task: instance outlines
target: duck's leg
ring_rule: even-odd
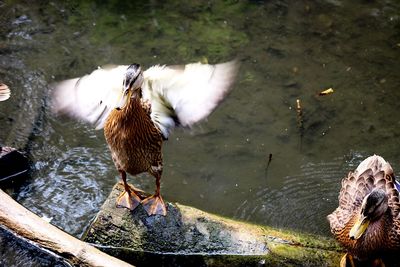
[[[152,215],[161,215],[166,216],[167,213],[165,205],[163,200],[160,194],[160,187],[161,171],[159,171],[152,174],[155,176],[156,180],[156,189],[155,194],[147,198],[142,201],[142,204],[149,216]]]
[[[120,195],[117,199],[117,204],[116,202],[117,207],[124,207],[133,210],[140,204],[141,200],[139,196],[135,193],[135,189],[132,189],[128,184],[126,180],[126,172],[124,171],[119,171],[125,188],[124,192],[120,194]]]
[[[347,253],[341,258],[340,265],[340,267],[354,267],[356,266],[354,260],[353,256],[351,254]]]
[[[385,264],[381,258],[379,258],[375,259],[372,263],[372,266],[375,267],[385,267]]]

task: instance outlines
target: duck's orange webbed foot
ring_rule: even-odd
[[[124,192],[121,193],[117,199],[116,206],[118,207],[122,207],[130,209],[128,210],[133,210],[140,204],[142,199],[145,198],[144,193],[142,190],[138,189],[133,186],[128,184],[126,180],[126,172],[122,170],[119,170],[124,187]]]
[[[149,216],[152,215],[159,215],[166,216],[167,212],[166,207],[162,198],[160,195],[154,195],[147,198],[142,201],[142,204]]]
[[[120,195],[117,199],[117,201],[116,206],[119,207],[127,208],[130,210],[134,210],[141,202],[141,200],[139,196],[134,193],[135,192],[128,190],[130,191],[125,191],[122,193]]]

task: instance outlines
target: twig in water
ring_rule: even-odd
[[[265,177],[267,177],[268,171],[268,169],[272,160],[272,153],[270,153],[269,156],[267,164],[265,170]]]
[[[304,132],[303,119],[303,113],[301,105],[300,99],[297,99],[296,102],[297,119],[297,123],[300,134],[300,149],[301,151],[302,144],[302,140]]]

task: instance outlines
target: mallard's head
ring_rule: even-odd
[[[123,87],[121,99],[116,107],[117,110],[123,109],[125,106],[128,100],[134,92],[141,88],[143,81],[143,73],[141,68],[139,64],[133,64],[128,67],[124,77],[123,84],[122,88]]]
[[[388,209],[388,199],[387,195],[385,191],[381,189],[373,189],[369,194],[364,197],[361,208],[361,211],[356,222],[350,231],[349,235],[352,240],[357,239],[361,237],[368,227],[371,222],[379,220]]]

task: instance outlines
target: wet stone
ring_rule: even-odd
[[[84,235],[83,240],[92,244],[107,253],[137,266],[187,266],[191,264],[198,266],[258,266],[259,262],[264,262],[268,265],[284,265],[289,262],[294,266],[303,266],[304,262],[311,262],[313,266],[319,266],[321,262],[329,262],[339,260],[338,246],[330,239],[312,236],[288,234],[287,232],[237,221],[210,214],[197,209],[179,204],[166,203],[168,212],[166,216],[148,216],[141,205],[133,211],[115,207],[116,200],[123,190],[123,184],[117,183],[108,198]]]

